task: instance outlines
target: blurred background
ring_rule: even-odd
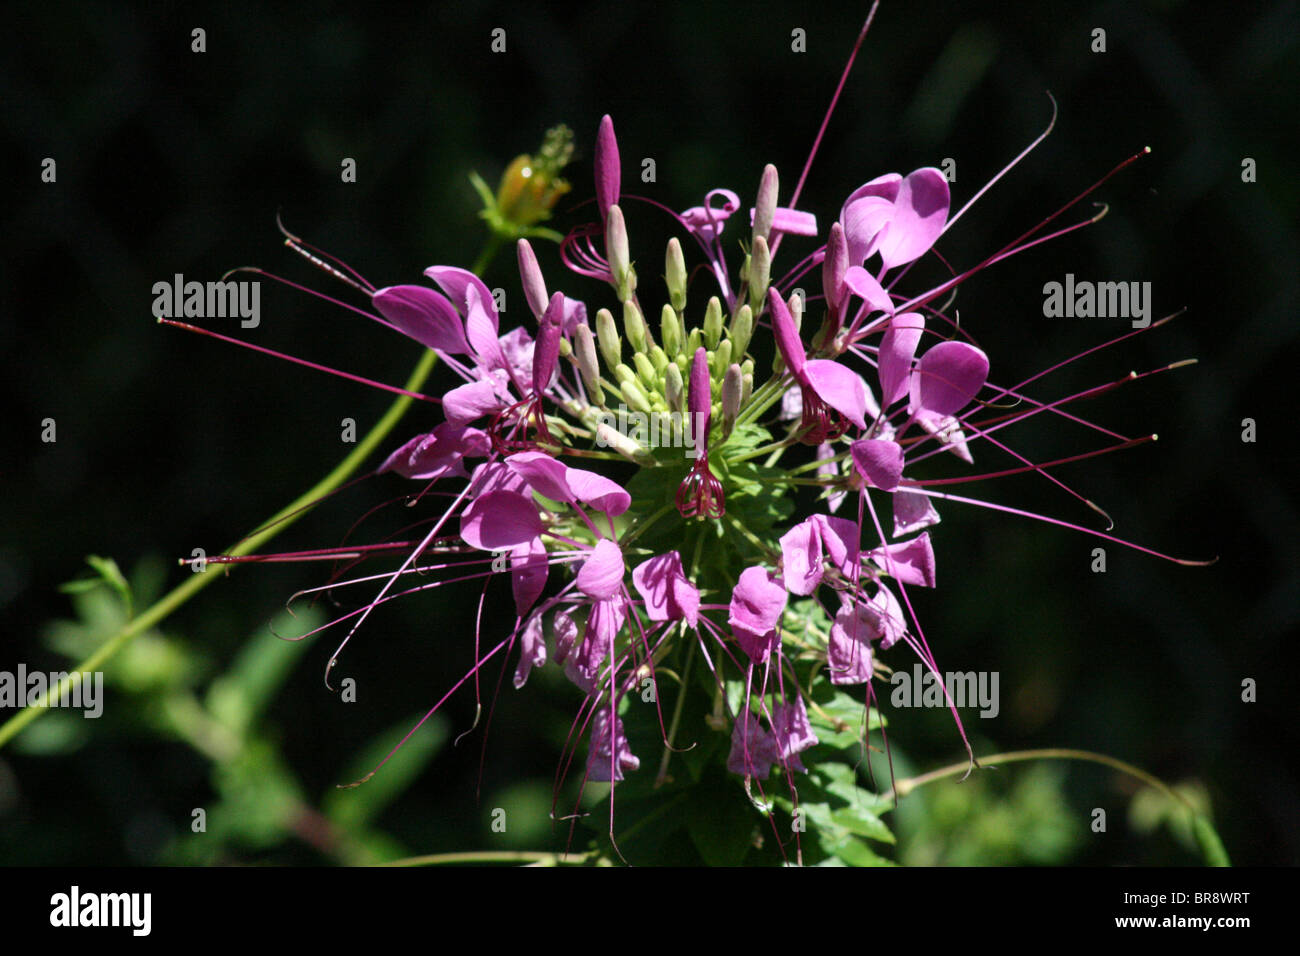
[[[114,559],[139,610],[190,574],[177,560],[227,547],[328,471],[344,454],[342,419],[364,433],[389,405],[388,395],[154,323],[152,285],[180,273],[200,281],[252,264],[354,302],[346,290],[282,247],[274,218],[382,286],[416,281],[431,263],[470,265],[487,238],[467,176],[475,169],[491,184],[557,122],[574,129],[578,149],[553,226],[587,221],[591,147],[601,114],[615,117],[626,187],[681,210],[722,186],[750,201],[764,163],[776,163],[789,196],[866,11],[759,1],[632,4],[455,3],[383,14],[363,5],[322,2],[290,13],[250,4],[17,4],[0,45],[0,162],[4,162],[0,273],[4,457],[0,470],[0,670],[65,670],[121,625],[126,587],[63,593],[60,584],[89,575],[87,554]],[[1156,316],[1186,310],[1175,322],[1052,374],[1035,394],[1054,397],[1188,357],[1200,364],[1142,381],[1089,404],[1089,416],[1127,434],[1160,433],[1159,443],[1067,467],[1059,473],[1113,516],[1118,536],[1216,566],[1190,569],[1110,546],[1104,575],[1091,572],[1093,539],[1056,528],[948,504],[935,537],[941,586],[916,606],[944,669],[999,671],[1003,710],[996,720],[968,720],[977,754],[1052,745],[1099,751],[1143,767],[1208,805],[1235,863],[1299,861],[1295,643],[1298,599],[1295,399],[1300,8],[1294,3],[909,3],[884,3],[841,98],[799,204],[828,225],[851,190],[877,175],[955,160],[954,206],[961,204],[1043,130],[1058,102],[1055,132],[939,243],[949,263],[968,267],[1022,233],[1145,145],[1154,151],[1090,197],[1110,206],[1101,223],[991,268],[963,286],[956,305],[1003,382],[1019,381],[1122,330],[1123,321],[1043,318],[1043,284],[1065,278],[1151,282]],[[0,751],[0,861],[6,864],[351,863],[488,848],[564,849],[547,819],[557,758],[580,696],[552,667],[500,695],[490,725],[451,745],[474,721],[473,693],[460,693],[370,785],[343,792],[471,666],[475,591],[446,589],[389,604],[354,639],[336,674],[357,679],[357,702],[345,703],[321,682],[335,639],[285,643],[284,600],[327,577],[321,565],[238,568],[106,665],[107,703],[99,721],[52,710]],[[906,863],[1184,864],[1196,861],[1180,828],[1126,778],[1091,765],[1037,762],[921,789],[889,817],[900,843],[881,852]],[[418,348],[340,308],[263,281],[260,328],[235,333],[270,348],[399,385],[418,358]],[[336,545],[363,513],[410,490],[390,475],[341,492],[276,540],[282,551]],[[946,712],[890,712],[896,769],[906,775],[961,760],[965,753]],[[984,485],[980,495],[1095,527],[1089,512],[1039,478]],[[1025,427],[1015,447],[1038,460],[1078,450],[1084,433]],[[634,256],[658,261],[663,222],[640,210],[632,221]],[[384,453],[439,419],[417,406],[387,442]],[[509,249],[486,276],[521,302]],[[538,248],[552,285],[561,283],[557,248]],[[644,157],[655,159],[656,182],[632,184]],[[1106,833],[1088,829],[1095,807],[1108,809]],[[565,291],[594,299],[600,290],[565,279]],[[508,832],[492,832],[493,808],[507,809]],[[206,810],[207,833],[191,834],[194,809]],[[56,159],[57,182],[40,181],[44,158]],[[356,182],[340,181],[343,158],[356,159]],[[206,30],[206,53],[191,52],[193,29]],[[1258,682],[1258,702],[1241,701],[1245,679]],[[44,419],[55,419],[57,442],[41,441]],[[505,30],[506,52],[489,49],[495,28]]]

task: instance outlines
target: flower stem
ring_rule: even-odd
[[[1046,748],[1033,750],[1009,752],[981,758],[981,765],[986,766],[1041,759],[1075,760],[1100,764],[1132,777],[1161,792],[1187,810],[1192,822],[1194,835],[1208,864],[1214,866],[1231,866],[1230,861],[1220,839],[1207,818],[1189,799],[1158,778],[1135,766],[1113,757],[1088,751],[1064,748]],[[968,771],[969,761],[964,761],[917,776],[897,781],[892,789],[881,795],[887,800],[908,796],[915,788]]]
[[[428,866],[465,863],[476,864],[496,862],[507,863],[523,863],[527,865],[554,866],[569,864],[580,864],[586,862],[593,854],[556,853],[540,851],[469,851],[462,852],[428,855],[404,858],[384,864],[384,866],[399,867]]]

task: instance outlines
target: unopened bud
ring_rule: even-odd
[[[671,362],[664,350],[659,346],[655,344],[650,351],[650,360],[657,372],[661,375]]]
[[[788,301],[789,312],[796,332],[800,332],[805,305],[803,295],[795,292]]]
[[[687,273],[682,250],[679,240],[674,237],[669,240],[667,247],[665,265],[665,278],[673,309],[679,312],[684,310],[686,302]]]
[[[721,376],[731,363],[732,355],[732,347],[729,339],[724,339],[719,344],[718,348],[710,354],[710,360],[711,368],[716,376]]]
[[[771,163],[764,168],[760,182],[753,217],[753,235],[754,245],[761,238],[765,243],[769,238],[777,207],[779,186],[777,169]]]
[[[729,436],[734,427],[737,416],[742,405],[743,393],[743,376],[739,364],[731,364],[727,369],[724,379],[721,394],[721,400],[723,420],[723,437]]]
[[[620,363],[613,370],[615,381],[621,385],[624,382],[635,380],[635,373],[633,369],[626,364]]]
[[[617,331],[612,314],[606,309],[602,308],[597,312],[596,323],[596,329],[600,350],[606,366],[611,370],[621,363],[621,340]]]
[[[624,331],[634,351],[643,352],[647,350],[648,332],[642,312],[634,300],[628,299],[623,306],[623,313]]]
[[[665,396],[669,409],[676,412],[681,412],[685,410],[684,391],[684,379],[681,369],[675,362],[668,365],[665,375]]]
[[[656,387],[658,380],[658,374],[647,354],[643,352],[636,352],[633,357],[637,374],[642,383],[651,388]]]
[[[753,375],[752,370],[748,371],[742,371],[742,377],[741,408],[747,406],[752,395],[753,387]]]
[[[584,383],[589,393],[589,398],[599,404],[603,404],[602,390],[599,383],[599,367],[594,336],[587,324],[578,324],[575,334],[575,350],[576,361]]]
[[[596,434],[597,443],[603,447],[613,448],[618,454],[639,465],[654,465],[654,458],[643,445],[604,422],[597,425]]]
[[[534,252],[527,239],[521,238],[517,244],[517,256],[522,285],[526,300],[531,311],[539,321],[547,308],[549,300],[544,280]]]
[[[634,287],[629,284],[630,259],[629,246],[625,222],[620,207],[616,204],[610,206],[607,214],[605,239],[606,255],[610,268],[614,286],[617,291],[619,300],[625,302],[630,298]]]
[[[703,335],[705,347],[709,349],[715,349],[721,337],[722,327],[722,310],[721,303],[717,296],[710,298],[706,310],[703,326]]]
[[[649,415],[652,409],[648,394],[635,378],[623,380],[620,384],[620,392],[627,405],[634,410],[643,414]]]
[[[661,337],[664,349],[669,355],[674,356],[681,352],[683,330],[680,317],[671,305],[665,304],[661,311]]]
[[[752,308],[760,309],[770,281],[771,256],[767,242],[762,236],[756,236],[751,253],[751,259],[748,277],[749,301]]]
[[[729,337],[732,343],[733,355],[740,357],[744,355],[752,336],[753,328],[753,311],[748,304],[744,304],[739,309],[731,322],[729,330]]]

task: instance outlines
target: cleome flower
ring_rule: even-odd
[[[746,235],[735,219],[745,206],[739,194],[719,187],[682,213],[623,194],[614,122],[606,115],[595,136],[595,221],[572,228],[561,244],[561,259],[574,274],[607,283],[612,301],[595,309],[554,289],[526,236],[516,242],[520,281],[532,320],[505,333],[492,294],[474,272],[440,264],[424,271],[430,283],[375,288],[347,279],[369,298],[372,319],[434,351],[461,383],[430,398],[443,420],[399,446],[377,470],[417,483],[427,531],[419,541],[384,544],[366,555],[406,551],[391,572],[335,581],[328,587],[377,586],[373,598],[326,626],[348,628],[330,666],[376,606],[405,595],[462,584],[493,594],[509,580],[514,624],[474,637],[478,660],[457,688],[495,661],[514,661],[513,685],[520,693],[538,668],[561,667],[581,700],[563,766],[586,739],[585,780],[614,784],[641,773],[656,719],[664,751],[657,780],[664,781],[672,753],[701,742],[679,740],[643,694],[666,668],[692,700],[713,702],[709,722],[726,748],[725,766],[749,787],[779,771],[793,794],[819,741],[808,716],[815,683],[863,688],[862,706],[875,702],[874,682],[898,644],[936,675],[939,667],[908,589],[938,587],[939,506],[951,501],[1051,523],[1173,560],[1101,530],[942,489],[1022,472],[1035,472],[1081,503],[1098,509],[1052,473],[1054,465],[1143,443],[1088,421],[1066,407],[1142,376],[1132,374],[1075,395],[1038,398],[1028,388],[1046,373],[1013,385],[995,381],[996,364],[971,335],[979,320],[958,326],[939,304],[959,285],[997,261],[1096,221],[1092,218],[1041,235],[1060,212],[983,261],[933,287],[903,292],[903,279],[966,210],[951,214],[948,182],[936,168],[877,175],[851,191],[824,233],[813,213],[797,210],[798,190],[781,206],[779,172],[769,164],[756,188]],[[1110,443],[1058,461],[1033,462],[1004,443],[1004,430],[1043,414],[1103,437]],[[630,237],[640,216],[669,216],[681,232],[664,249],[662,298],[653,300],[639,281]],[[808,302],[792,290],[820,265],[823,294]],[[992,471],[971,471],[980,446],[1010,462]],[[787,240],[803,257],[779,278],[775,259]],[[796,492],[807,487],[821,495],[812,511],[799,515]],[[944,453],[952,476],[917,466]],[[947,703],[965,741],[956,705]]]

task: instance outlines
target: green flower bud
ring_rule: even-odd
[[[721,337],[722,327],[722,309],[720,300],[715,296],[710,298],[706,310],[703,328],[704,342],[706,349],[715,349]],[[698,346],[693,344],[690,349],[691,355]]]
[[[649,357],[644,352],[637,352],[632,356],[636,367],[637,374],[643,384],[651,388],[656,388],[659,378],[658,374]]]
[[[620,301],[625,302],[631,297],[634,286],[629,287],[630,257],[628,239],[625,222],[620,207],[615,204],[610,206],[607,214],[605,236],[606,256]]]
[[[661,311],[661,337],[665,351],[670,355],[675,356],[681,351],[682,338],[684,334],[680,317],[671,305],[665,304]]]
[[[613,370],[616,380],[620,385],[625,382],[634,380],[636,376],[632,368],[620,362]]]
[[[767,241],[761,236],[755,236],[751,257],[751,263],[748,276],[749,302],[752,308],[756,310],[761,308],[765,298],[770,280],[771,257]]]
[[[612,448],[619,454],[638,465],[649,466],[655,463],[654,458],[644,446],[605,423],[599,423],[596,430],[596,439],[599,446]]]
[[[732,354],[732,342],[728,339],[724,339],[719,343],[718,347],[710,356],[710,366],[712,373],[715,377],[721,377],[724,371],[731,364]]]
[[[667,247],[665,267],[665,278],[673,309],[679,312],[685,309],[687,276],[683,253],[678,239],[674,237],[669,240]]]
[[[663,348],[655,344],[650,351],[650,360],[659,376],[662,377],[663,373],[671,362]]]
[[[589,399],[598,404],[603,404],[603,394],[599,382],[599,367],[594,336],[587,324],[579,324],[575,334],[575,352],[576,362],[589,395]]]
[[[752,395],[753,387],[753,376],[752,369],[749,371],[744,371],[742,366],[742,385],[741,400],[740,404],[742,409],[748,404]]]
[[[737,358],[745,354],[753,332],[753,311],[748,304],[744,304],[739,309],[730,324],[729,337],[732,342],[733,353]]]
[[[763,171],[757,195],[752,230],[753,242],[755,246],[761,238],[765,244],[770,236],[778,201],[779,182],[777,169],[773,164],[767,164]]]
[[[647,350],[648,332],[643,314],[634,300],[629,300],[624,303],[623,310],[624,331],[633,349],[637,352],[643,352]]]
[[[648,394],[635,379],[631,378],[621,382],[620,391],[627,405],[634,410],[648,415],[651,411],[651,406]]]
[[[676,363],[668,365],[665,375],[665,396],[669,409],[676,412],[682,412],[685,408],[685,393],[683,373]]]
[[[621,340],[618,333],[611,313],[607,309],[601,308],[597,314],[596,328],[601,353],[606,366],[612,369],[621,363]]]
[[[734,427],[737,416],[742,405],[743,393],[743,376],[739,364],[731,364],[726,371],[721,392],[721,403],[723,419],[723,434],[724,438],[730,435]]]

